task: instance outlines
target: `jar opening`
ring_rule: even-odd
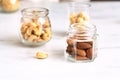
[[[74,7],[78,8],[76,7],[81,8],[87,8],[91,7],[91,4],[87,2],[70,2],[70,7]]]
[[[44,17],[48,15],[49,14],[49,10],[47,8],[37,7],[29,7],[31,8],[26,8],[21,11],[23,16],[30,17]]]
[[[73,23],[70,27],[71,30],[80,31],[96,31],[96,26],[92,24],[86,23],[87,24],[76,23],[74,25]]]
[[[79,36],[92,36],[96,35],[96,30],[97,32],[96,26],[91,24],[86,24],[74,23],[76,24],[72,24],[69,29],[69,33],[75,35],[77,34]]]

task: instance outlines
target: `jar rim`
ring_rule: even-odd
[[[39,7],[28,7],[30,8],[25,8],[21,10],[23,16],[29,16],[38,17],[43,16],[43,17],[48,15],[49,14],[49,10],[47,8]],[[37,14],[34,14],[35,13]]]
[[[70,2],[69,3],[70,7],[74,7],[72,6],[79,7],[77,6],[85,7],[89,7],[87,8],[91,7],[91,4],[88,2],[80,2],[76,1],[78,2],[72,1]]]
[[[79,23],[75,23],[71,25],[69,29],[69,32],[74,32],[79,31],[86,32],[86,31],[95,33],[96,34],[97,29],[95,25],[93,24],[88,23],[84,24]],[[76,26],[77,26],[77,27],[76,28]]]

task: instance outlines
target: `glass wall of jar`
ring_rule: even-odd
[[[21,26],[20,29],[20,36],[21,40],[24,44],[33,46],[36,45],[41,45],[45,43],[51,39],[51,26],[50,21],[48,16],[49,12],[49,10],[45,8],[36,7],[38,8],[32,7],[34,8],[26,8],[22,10]]]
[[[85,24],[76,23],[70,26],[70,27],[66,41],[65,50],[65,55],[66,59],[74,62],[89,62],[94,60],[97,55],[97,51],[98,49],[96,41],[97,37],[96,30],[97,30],[95,26],[90,24],[84,25]]]
[[[69,7],[69,20],[70,24],[69,22],[70,25],[76,23],[80,23],[85,24],[90,21],[89,9],[91,5],[89,3],[85,2],[70,2]]]
[[[0,3],[1,3],[2,11],[7,12],[13,12],[17,10],[18,10],[20,5],[19,0],[1,0]]]

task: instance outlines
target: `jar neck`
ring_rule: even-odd
[[[34,18],[45,17],[47,17],[49,13],[49,10],[45,8],[37,7],[32,7],[30,8],[26,8],[21,11],[24,18],[25,17],[29,17],[32,18],[30,17]]]
[[[97,32],[96,26],[95,26],[91,24],[88,24],[84,25],[86,24],[74,23],[76,24],[71,25],[69,29],[69,33],[68,31],[69,35],[70,36],[81,37],[85,37],[94,38],[92,37],[96,36],[96,30]]]
[[[84,2],[70,2],[70,11],[73,12],[79,13],[80,12],[84,12],[89,15],[89,8],[92,6],[88,3],[86,2],[82,3]]]

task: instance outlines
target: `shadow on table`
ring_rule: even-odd
[[[8,46],[9,45],[19,47],[32,47],[30,48],[36,47],[40,47],[38,46],[29,46],[22,43],[18,38],[19,37],[13,36],[10,37],[9,35],[9,38],[5,38],[4,40],[0,40],[1,41],[5,42]],[[52,39],[57,38],[64,38],[66,36],[66,32],[64,31],[53,31],[52,34]],[[44,43],[43,45],[45,45]],[[42,46],[42,45],[41,44],[41,46]]]
[[[20,40],[16,39],[6,40],[5,38],[4,40],[0,39],[0,43],[5,46],[12,47],[16,47],[16,48],[20,47],[24,48],[28,48],[39,47],[37,46],[30,46],[23,44]]]
[[[64,61],[65,60],[64,55],[64,50],[62,49],[60,50],[52,50],[52,51],[51,55],[50,55],[52,59],[59,61]]]
[[[62,38],[66,36],[68,34],[64,31],[52,31],[52,36],[56,38]]]
[[[41,50],[48,53],[49,54],[49,58],[56,61],[61,61],[59,62],[64,61],[65,61],[64,54],[64,48],[62,47],[56,48],[56,46],[61,46],[59,44],[55,44],[51,45],[49,43],[42,46],[34,47],[27,46],[21,43],[20,40],[16,39],[12,40],[3,40],[5,41],[0,40],[0,43],[5,46],[2,47],[6,47],[6,45],[8,49],[9,48],[17,50],[18,48],[19,52],[17,53],[22,53],[17,55],[21,55],[16,58],[18,59],[22,59],[23,60],[27,58],[27,59],[32,58],[32,59],[36,59],[33,55],[34,52]],[[20,51],[19,49],[20,47]],[[26,56],[23,56],[24,55]]]

